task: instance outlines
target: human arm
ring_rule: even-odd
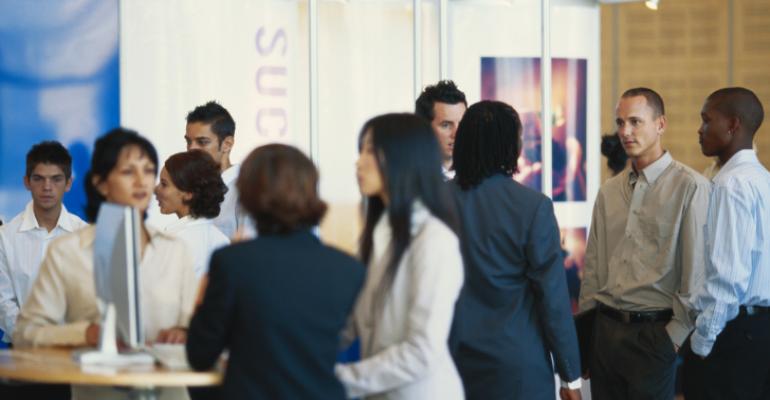
[[[209,271],[209,279],[203,301],[196,310],[190,323],[187,335],[186,349],[189,363],[195,370],[204,370],[209,369],[215,364],[221,353],[225,349],[232,325],[235,302],[235,290],[234,281],[224,259],[221,255],[221,250],[213,254]]]
[[[71,322],[67,321],[68,302],[67,289],[67,279],[62,269],[73,260],[63,257],[63,252],[70,249],[59,249],[60,246],[67,247],[65,243],[60,241],[54,241],[49,247],[41,266],[38,276],[33,285],[28,298],[21,310],[13,338],[14,345],[18,347],[63,346],[80,346],[88,344],[86,335],[88,327],[94,321],[87,319]],[[93,320],[98,319],[98,315],[93,315]],[[87,309],[89,305],[82,305]]]
[[[691,338],[691,346],[694,353],[704,357],[709,354],[717,337],[727,323],[738,315],[740,305],[747,291],[752,270],[752,247],[757,227],[752,216],[750,199],[746,196],[752,188],[742,187],[735,188],[716,184],[711,194],[708,210],[708,222],[705,229],[706,241],[706,269],[705,283],[698,292],[693,301],[695,308],[701,311],[695,323],[695,330]]]
[[[463,268],[459,245],[457,237],[442,224],[438,230],[436,224],[415,237],[400,266],[400,274],[407,274],[408,290],[404,295],[408,296],[409,306],[406,318],[404,340],[394,344],[372,356],[355,363],[336,366],[337,376],[346,388],[349,397],[357,397],[386,391],[416,382],[434,371],[438,363],[446,361],[441,358],[442,354],[448,354],[447,342],[456,300],[463,282]]]
[[[13,333],[16,319],[20,311],[18,298],[14,289],[10,267],[10,263],[8,259],[6,247],[6,241],[3,236],[5,233],[0,228],[0,328],[5,334],[1,339],[7,342]]]
[[[677,351],[694,327],[694,317],[691,313],[690,299],[698,288],[702,286],[705,267],[705,249],[704,226],[706,225],[710,191],[710,184],[705,182],[701,184],[695,184],[688,203],[685,207],[681,221],[677,255],[677,262],[681,268],[680,284],[673,297],[673,316],[666,326],[666,330]]]
[[[606,236],[604,232],[605,227],[604,222],[604,209],[602,192],[600,192],[596,199],[593,210],[592,216],[592,220],[587,241],[584,266],[579,297],[579,309],[581,312],[589,310],[597,306],[594,297],[600,286],[599,276],[598,272],[599,268],[607,268],[601,264],[605,261],[602,252],[606,247]]]
[[[562,380],[569,383],[578,380],[581,374],[576,331],[569,300],[558,229],[551,201],[544,198],[538,205],[532,222],[525,250],[528,264],[526,274],[535,297],[535,302],[542,326],[545,341],[553,354],[557,370]]]

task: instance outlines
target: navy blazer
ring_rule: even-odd
[[[210,370],[224,349],[230,350],[221,396],[225,399],[346,399],[344,388],[333,373],[340,342],[340,333],[345,326],[363,282],[365,273],[364,267],[351,257],[324,245],[308,230],[287,235],[267,235],[218,250],[212,256],[208,283],[203,302],[196,311],[190,324],[186,348],[190,365],[197,370]]]
[[[475,187],[463,192],[455,182],[451,183],[461,223],[461,247],[464,259],[466,280],[457,304],[450,343],[455,361],[462,378],[468,399],[553,399],[555,394],[551,353],[561,378],[570,382],[580,377],[580,361],[574,324],[568,294],[559,232],[551,200],[505,176],[497,175],[488,178]]]

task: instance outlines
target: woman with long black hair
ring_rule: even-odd
[[[352,328],[361,340],[362,361],[338,366],[336,372],[351,397],[394,399],[464,399],[461,381],[450,355],[447,342],[456,301],[463,283],[462,260],[451,206],[446,201],[450,197],[443,182],[439,146],[429,125],[421,119],[411,114],[389,114],[373,118],[363,126],[359,139],[359,158],[357,162],[357,176],[360,189],[366,200],[366,217],[360,250],[362,260],[369,266],[366,281],[354,311]]]

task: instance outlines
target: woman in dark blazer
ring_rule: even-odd
[[[562,398],[579,399],[580,364],[575,329],[568,296],[559,232],[550,199],[512,180],[521,148],[521,123],[518,113],[510,106],[501,102],[483,101],[469,107],[458,127],[453,153],[453,161],[456,174],[453,182],[462,228],[460,239],[465,267],[465,283],[457,304],[451,340],[454,359],[463,380],[467,399],[501,400],[506,399],[554,399],[554,385],[552,357],[557,371],[568,387],[561,390]]]
[[[211,369],[224,349],[229,349],[229,356],[221,395],[222,399],[345,399],[345,392],[333,373],[340,336],[363,282],[365,272],[363,266],[352,258],[321,243],[311,230],[320,220],[327,206],[317,197],[318,174],[311,161],[298,150],[285,145],[271,144],[255,149],[243,163],[237,183],[241,204],[256,221],[259,237],[218,250],[212,256],[208,283],[202,303],[196,311],[189,328],[187,350],[190,365],[197,370]]]

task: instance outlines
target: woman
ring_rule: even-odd
[[[509,105],[494,101],[482,101],[469,107],[458,128],[453,155],[456,174],[453,187],[462,227],[462,244],[467,280],[457,305],[452,335],[453,356],[462,377],[468,399],[554,399],[552,356],[558,372],[572,390],[579,382],[580,368],[575,331],[569,300],[559,233],[551,200],[545,196],[518,183],[512,179],[517,166],[522,144],[521,138],[522,126],[518,113]],[[563,389],[562,396],[580,396],[576,391]]]
[[[160,180],[154,191],[162,214],[176,214],[179,219],[165,228],[165,232],[179,237],[185,242],[192,257],[196,277],[201,278],[207,271],[210,257],[214,250],[230,244],[230,240],[214,225],[211,219],[217,217],[227,188],[221,177],[218,165],[209,154],[199,150],[178,153],[168,158],[160,174]]]
[[[54,240],[50,245],[41,266],[39,275],[19,316],[13,344],[23,347],[54,346],[96,346],[98,342],[101,315],[97,305],[93,276],[93,252],[95,229],[93,225]],[[197,282],[183,241],[153,229],[142,222],[140,231],[141,270],[140,279],[142,320],[145,336],[159,342],[182,343],[185,339],[188,322],[191,315]],[[94,222],[102,202],[108,202],[133,207],[144,214],[149,206],[157,170],[157,153],[149,141],[133,131],[117,128],[96,140],[90,170],[85,179],[87,202],[86,213],[89,221]],[[100,387],[73,386],[73,399],[128,398],[128,392]],[[161,399],[187,399],[185,388],[161,389]]]
[[[209,280],[203,300],[191,322],[187,347],[189,363],[195,369],[210,369],[225,348],[231,350],[220,398],[228,399],[344,399],[344,390],[333,374],[340,334],[363,283],[364,269],[355,259],[322,244],[312,232],[327,208],[317,195],[318,175],[311,161],[295,148],[279,144],[271,144],[255,149],[242,164],[237,183],[241,204],[256,221],[259,237],[218,250],[212,256]]]
[[[389,114],[374,118],[364,125],[359,140],[359,158],[356,166],[360,190],[367,200],[366,220],[360,250],[363,261],[368,265],[367,279],[353,315],[353,326],[361,341],[362,361],[337,366],[337,375],[346,387],[350,397],[393,399],[464,399],[463,388],[450,354],[447,342],[455,304],[463,281],[463,268],[458,240],[452,228],[453,223],[442,177],[439,146],[429,124],[412,114]]]

